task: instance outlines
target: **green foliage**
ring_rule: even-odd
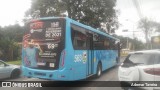
[[[20,26],[17,24],[15,25],[13,25],[7,26],[3,28],[2,27],[1,33],[2,31],[2,36],[5,37],[7,36],[8,38],[16,41],[17,42],[21,42],[22,41],[22,37],[24,32],[24,27]]]
[[[18,58],[19,56],[20,58],[20,45],[18,45],[18,42],[22,42],[22,38],[24,30],[24,27],[22,27],[18,25],[10,25],[12,26],[8,26],[1,28],[0,29],[0,59],[7,60],[14,60]]]
[[[7,64],[20,65],[21,65],[21,59],[17,59],[19,60],[11,61],[7,61]]]
[[[63,12],[68,12],[68,17],[69,17],[80,22],[93,27],[96,28],[100,28],[100,24],[102,23],[106,23],[106,25],[109,31],[111,28],[111,27],[116,29],[117,27],[118,29],[119,22],[118,24],[118,19],[116,13],[117,12],[114,8],[116,4],[116,0],[32,0],[32,2],[31,9],[26,12],[26,16],[30,16],[34,17],[36,11],[40,11],[40,17],[57,16],[61,16]]]
[[[133,50],[141,50],[145,49],[145,44],[135,38],[136,39],[132,39],[127,37],[118,36],[114,36],[119,39],[120,39],[120,41],[122,45],[122,47],[121,45],[122,49],[126,49],[127,47],[127,40],[128,38],[128,43],[131,43],[132,45],[130,49]]]
[[[151,46],[151,42],[150,42],[149,38],[151,38],[151,34],[154,32],[152,31],[156,32],[160,32],[160,23],[159,23],[147,18],[142,18],[139,22],[138,28],[140,28],[144,33],[145,34],[146,46],[147,49],[150,49],[149,45],[150,46]]]

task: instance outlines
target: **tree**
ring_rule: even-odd
[[[160,32],[160,23],[159,22],[155,22],[155,24],[154,25],[156,30],[154,31],[159,32]]]
[[[144,32],[145,36],[146,43],[147,45],[146,44],[147,48],[148,49],[149,49],[150,41],[149,39],[151,35],[155,28],[156,29],[158,30],[158,24],[154,21],[150,20],[147,18],[142,18],[139,22],[138,28],[139,28]]]
[[[20,26],[17,24],[13,25],[7,26],[3,28],[2,29],[2,36],[5,37],[6,36],[10,39],[15,41],[16,42],[21,42],[22,41],[22,37],[24,32],[24,27]]]
[[[20,47],[16,44],[18,43],[16,42],[12,39],[11,39],[7,36],[0,39],[0,58],[4,60],[14,60],[19,57],[21,57],[17,54],[19,54],[18,51]]]
[[[22,38],[24,30],[24,27],[22,27],[16,24],[17,25],[12,25],[1,28],[0,29],[0,59],[7,60],[14,60],[18,58],[19,56],[20,58],[20,54],[19,52],[20,46],[16,43],[18,42],[22,42]]]
[[[145,49],[145,47],[144,43],[143,43],[140,41],[136,39],[132,39],[127,37],[124,37],[115,35],[113,36],[117,38],[121,40],[120,41],[122,45],[122,47],[121,45],[122,49],[126,49],[128,47],[127,44],[127,40],[128,38],[128,42],[132,44],[132,46],[128,49],[135,50],[141,50]]]
[[[31,9],[26,12],[26,16],[30,16],[33,18],[34,16],[38,16],[34,13],[39,13],[40,17],[56,16],[60,16],[64,13],[66,12],[68,13],[68,17],[95,28],[99,28],[101,27],[101,23],[105,23],[107,27],[108,30],[110,30],[114,28],[118,28],[119,22],[118,24],[118,19],[116,13],[117,12],[114,8],[116,4],[116,0],[32,0],[32,2]]]

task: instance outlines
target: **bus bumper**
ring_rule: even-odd
[[[22,67],[22,76],[33,78],[37,78],[51,80],[58,80],[62,81],[60,80],[65,81],[73,81],[74,79],[72,75],[73,75],[71,70],[66,70],[68,69],[64,68],[61,70],[41,70],[33,69],[26,67]]]

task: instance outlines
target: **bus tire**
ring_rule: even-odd
[[[102,67],[101,63],[98,63],[97,68],[96,77],[100,77],[102,73]]]

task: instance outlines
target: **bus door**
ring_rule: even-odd
[[[93,34],[89,33],[88,33],[87,37],[88,35],[87,44],[87,48],[88,46],[87,51],[88,55],[87,53],[88,57],[87,55],[88,59],[87,62],[87,71],[86,69],[87,73],[87,76],[89,76],[93,74],[94,65],[93,67],[94,63],[93,59],[94,61],[94,56],[93,43]]]

